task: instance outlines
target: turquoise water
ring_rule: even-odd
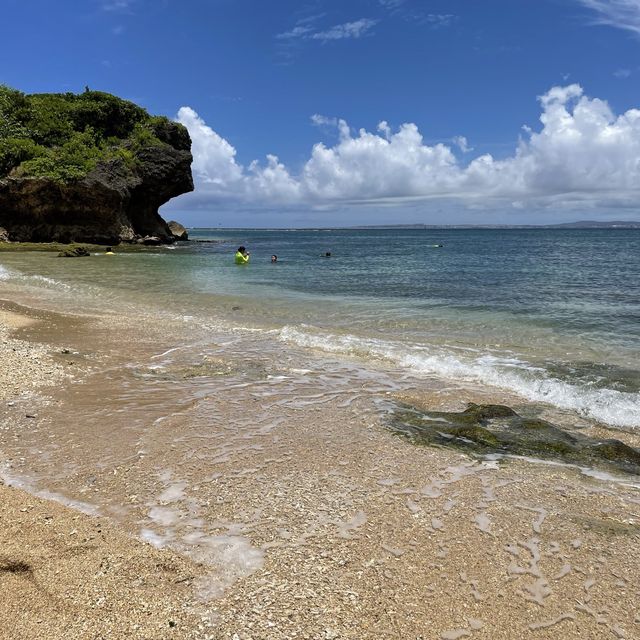
[[[212,241],[184,243],[173,248],[95,257],[89,260],[57,260],[50,254],[0,254],[0,288],[30,287],[44,298],[82,298],[89,307],[107,304],[116,311],[143,310],[156,317],[165,313],[185,316],[200,327],[215,326],[241,327],[249,333],[263,332],[265,341],[357,359],[364,365],[371,360],[422,375],[484,385],[561,408],[615,426],[636,427],[640,419],[640,230],[191,230],[191,239]],[[233,265],[233,252],[242,243],[252,254],[247,267]],[[270,255],[278,254],[278,264],[270,264]]]

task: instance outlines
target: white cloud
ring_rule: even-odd
[[[354,38],[359,38],[367,34],[375,25],[378,21],[366,18],[364,18],[354,21],[336,25],[324,31],[316,32],[310,36],[311,39],[323,41],[336,40]]]
[[[318,126],[330,126],[335,127],[338,123],[338,119],[334,117],[329,117],[319,114],[314,114],[310,117],[312,124]]]
[[[465,136],[455,136],[452,141],[463,153],[468,153],[473,151],[473,147],[469,147],[467,139]]]
[[[289,175],[286,169],[278,160],[277,156],[267,155],[267,165],[263,167],[255,160],[246,169],[236,162],[236,149],[206,124],[191,107],[183,107],[179,110],[177,120],[187,127],[192,139],[192,153],[194,158],[192,166],[195,185],[206,200],[230,199],[240,201],[252,201],[259,198],[267,202],[293,202],[299,200],[299,186]]]
[[[423,22],[428,23],[434,27],[446,27],[451,25],[455,21],[457,17],[453,14],[428,14],[423,18]]]
[[[630,77],[632,73],[630,69],[622,68],[617,70],[612,74],[617,78],[622,79],[624,79]]]
[[[129,12],[132,4],[134,4],[135,0],[107,0],[102,3],[102,10],[110,12]]]
[[[379,0],[379,4],[386,8],[388,8],[393,9],[398,7],[406,2],[406,0]]]
[[[581,4],[594,11],[597,16],[597,23],[607,25],[634,32],[640,35],[640,0],[578,0]]]
[[[280,40],[292,40],[299,39],[316,40],[324,42],[335,40],[352,39],[357,39],[369,33],[378,21],[367,18],[361,18],[361,19],[336,25],[324,30],[318,30],[308,25],[311,20],[310,18],[303,23],[299,22],[294,28],[289,31],[278,34],[275,37]],[[317,18],[322,16],[314,16],[313,21]]]
[[[526,134],[509,158],[497,159],[488,154],[477,156],[466,164],[459,161],[448,144],[425,144],[417,125],[407,122],[394,131],[385,121],[379,124],[376,133],[365,130],[352,131],[345,121],[316,114],[312,119],[313,124],[338,127],[339,138],[333,146],[317,143],[299,172],[293,173],[271,154],[264,165],[253,161],[247,169],[237,162],[235,148],[215,132],[188,106],[180,110],[177,119],[188,127],[193,140],[196,192],[193,198],[200,203],[224,202],[261,208],[292,205],[309,207],[410,202],[435,198],[467,203],[469,207],[479,208],[501,204],[513,210],[527,206],[569,207],[578,202],[582,206],[637,206],[640,199],[640,110],[633,109],[616,116],[605,101],[586,97],[578,84],[552,88],[539,99],[542,110],[539,130],[525,129]],[[472,151],[463,135],[453,141],[463,151]]]
[[[311,27],[302,25],[298,25],[289,31],[278,34],[276,36],[277,39],[286,40],[291,39],[302,38],[314,31]]]
[[[242,181],[243,169],[235,161],[236,149],[208,126],[191,107],[183,107],[179,110],[177,120],[188,128],[192,141],[192,153],[194,158],[192,168],[196,182],[210,193],[214,193],[219,189],[221,194],[233,189]]]

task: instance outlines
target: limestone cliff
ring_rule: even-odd
[[[53,242],[86,242],[112,244],[132,242],[141,237],[154,236],[167,243],[176,239],[158,212],[158,208],[172,198],[192,190],[190,139],[185,128],[164,118],[152,117],[136,105],[107,94],[88,92],[84,94],[46,94],[24,96],[7,88],[0,87],[0,133],[0,226],[10,241]]]

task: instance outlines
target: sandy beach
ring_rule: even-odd
[[[151,367],[163,350],[179,347],[169,336],[163,345],[150,327],[135,333],[135,322],[111,316],[70,318],[4,303],[1,335],[3,423],[0,440],[3,466],[0,581],[6,604],[0,614],[0,638],[73,638],[358,639],[635,638],[640,634],[638,551],[640,547],[640,489],[633,481],[590,478],[571,468],[520,461],[484,462],[451,450],[415,446],[387,430],[374,402],[392,403],[398,392],[363,377],[359,387],[319,393],[310,373],[277,377],[265,361],[254,361],[239,375],[228,345],[206,361],[163,370],[161,378]],[[80,430],[87,416],[97,416],[133,385],[145,389],[145,406],[126,405],[125,415],[111,414],[110,431]],[[459,409],[462,401],[443,385],[418,392],[413,401],[440,408]],[[193,398],[212,394],[217,412],[209,414],[206,434],[192,426],[203,417]],[[122,363],[133,360],[138,368],[130,372]]]
[[[20,488],[21,482],[0,482],[0,588],[3,594],[0,618],[0,638],[15,640],[31,638],[129,638],[202,637],[196,634],[203,627],[191,594],[190,584],[201,571],[194,563],[168,550],[160,551],[131,537],[107,520],[61,504],[64,496],[40,498]],[[32,311],[28,316],[10,309],[15,307],[6,303],[0,311],[0,337],[2,366],[0,370],[0,397],[4,411],[16,404],[31,408],[32,413],[24,413],[26,428],[46,405],[46,389],[69,382],[73,375],[61,362],[61,354],[45,345],[13,338],[11,334],[16,330],[38,324],[47,315]],[[3,415],[2,430],[20,437],[20,427]]]

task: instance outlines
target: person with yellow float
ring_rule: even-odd
[[[243,265],[248,264],[250,256],[249,252],[247,252],[244,246],[240,246],[235,254],[235,265]]]

